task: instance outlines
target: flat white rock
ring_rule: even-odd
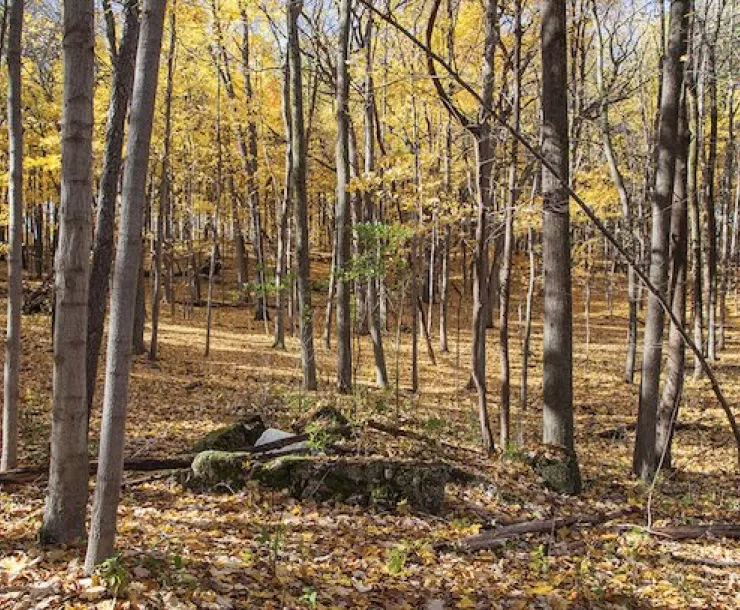
[[[257,447],[278,441],[295,437],[297,435],[285,431],[273,428],[267,428],[262,434],[256,442],[254,447]],[[290,444],[283,447],[266,452],[266,454],[273,455],[279,455],[303,449],[307,449],[307,445],[306,441],[300,441],[295,443]]]

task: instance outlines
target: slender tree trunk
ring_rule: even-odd
[[[671,304],[674,315],[684,326],[686,315],[686,291],[688,244],[687,165],[689,138],[685,97],[681,102],[679,113],[676,152],[676,164],[670,234],[671,254],[671,271],[670,284],[672,297]],[[657,416],[656,439],[656,453],[664,468],[671,468],[671,441],[683,389],[685,361],[685,343],[677,325],[671,320],[668,340],[665,382]]]
[[[518,141],[514,139],[511,144],[509,171],[508,198],[506,205],[504,225],[505,229],[500,271],[499,292],[500,301],[499,308],[500,367],[500,446],[505,449],[510,443],[510,384],[509,325],[510,287],[514,234],[514,214],[518,200],[518,181],[517,170],[519,154]],[[514,129],[518,131],[520,127],[521,74],[522,11],[521,0],[514,0],[514,32],[515,38],[513,56],[513,70],[514,76],[512,109],[513,119],[512,124]]]
[[[693,323],[693,338],[695,343],[703,352],[704,340],[703,324],[702,262],[703,253],[702,242],[702,226],[698,185],[698,153],[700,138],[700,128],[696,87],[693,69],[693,52],[692,61],[686,71],[686,102],[691,134],[687,163],[687,190],[691,231],[692,266],[691,271]],[[703,370],[701,360],[695,354],[693,378],[698,380],[703,376]]]
[[[21,350],[21,313],[23,301],[22,268],[23,176],[23,138],[21,61],[24,0],[11,0],[4,17],[9,25],[7,56],[8,76],[8,96],[7,103],[9,155],[8,202],[9,213],[8,232],[9,249],[8,254],[8,281],[7,332],[5,348],[2,436],[2,453],[0,457],[0,471],[12,469],[17,466],[18,422],[20,383],[19,379]]]
[[[142,252],[140,237],[143,227],[143,213],[145,209],[147,174],[166,2],[162,0],[144,0],[142,11],[141,36],[139,44],[127,150],[127,162],[124,173],[120,234],[115,263],[110,330],[108,342],[100,450],[90,532],[85,567],[87,573],[91,573],[97,564],[111,556],[114,548],[117,512],[123,471],[126,413],[128,401],[133,323],[136,296],[137,273]]]
[[[707,328],[707,356],[710,361],[716,360],[717,336],[717,285],[718,259],[715,191],[715,180],[717,160],[718,138],[718,119],[717,82],[715,42],[707,45],[705,76],[709,107],[709,119],[708,152],[702,174],[703,178],[703,200],[706,222],[707,256],[706,263],[704,267],[705,301]]]
[[[544,291],[543,374],[543,443],[561,446],[574,454],[569,462],[571,467],[566,486],[570,492],[580,492],[580,476],[574,448],[572,372],[572,313],[569,198],[565,185],[569,184],[569,167],[566,30],[566,12],[564,0],[543,0],[542,7],[541,42],[542,50],[542,156],[557,170],[558,176],[544,168],[542,175],[542,189],[544,204],[543,233]]]
[[[683,84],[683,67],[681,59],[686,51],[686,25],[691,5],[690,0],[671,0],[669,44],[664,64],[657,157],[658,161],[652,205],[652,220],[650,279],[663,299],[667,294],[668,262],[668,244],[675,171],[679,101]],[[656,472],[659,457],[656,452],[656,424],[659,399],[659,393],[665,313],[657,296],[651,293],[648,300],[645,325],[642,372],[637,430],[633,460],[633,472],[645,481],[650,481]]]
[[[127,0],[124,10],[124,27],[120,47],[116,59],[111,98],[109,106],[103,169],[98,192],[98,209],[89,284],[88,340],[86,357],[88,418],[93,404],[109,289],[109,283],[114,251],[114,232],[118,190],[121,171],[125,124],[134,76],[134,67],[139,34],[139,17],[138,0]],[[116,41],[114,32],[111,40]]]
[[[245,141],[248,205],[254,253],[256,264],[256,276],[258,288],[254,319],[263,321],[267,324],[269,320],[269,311],[267,301],[266,265],[262,235],[262,224],[259,203],[259,193],[257,173],[258,168],[257,157],[257,126],[254,118],[255,112],[252,107],[254,105],[251,76],[250,49],[250,32],[246,9],[240,2],[240,11],[242,23],[242,41],[241,56],[245,99],[248,105],[248,118]]]
[[[297,21],[303,6],[303,0],[288,0],[288,59],[290,64],[291,122],[292,129],[291,138],[292,176],[291,181],[295,212],[297,277],[298,300],[300,320],[301,350],[304,390],[315,390],[317,386],[313,328],[313,310],[311,302],[310,263],[307,208],[306,177],[306,144],[303,112],[301,58],[299,37]]]
[[[64,79],[64,98],[62,124],[62,169],[60,234],[55,266],[56,311],[54,329],[54,358],[50,473],[44,519],[40,535],[42,542],[66,544],[84,537],[87,499],[88,471],[86,377],[86,345],[89,259],[90,245],[90,212],[92,197],[92,146],[94,67],[94,6],[92,0],[68,0],[63,3]]]
[[[374,238],[377,242],[370,241],[366,246],[369,255],[374,261],[368,278],[367,293],[367,307],[369,330],[372,343],[376,376],[376,384],[383,389],[388,386],[388,378],[385,354],[383,343],[381,316],[378,285],[384,281],[379,253],[380,238],[376,231]],[[364,129],[364,168],[366,176],[372,176],[375,171],[375,96],[372,75],[373,62],[372,45],[373,22],[371,17],[368,17],[365,35]],[[373,189],[369,188],[365,195],[365,220],[377,229],[379,225],[379,211],[375,205]]]
[[[285,301],[289,299],[285,286],[287,273],[287,259],[289,255],[288,234],[291,198],[291,185],[292,165],[291,140],[290,85],[289,63],[286,56],[283,74],[283,84],[282,109],[286,135],[285,166],[285,176],[283,196],[279,203],[277,247],[275,270],[275,288],[276,292],[275,303],[275,330],[273,348],[285,349]]]
[[[596,23],[597,46],[597,87],[600,100],[599,104],[602,142],[611,178],[619,197],[622,214],[622,219],[630,250],[635,251],[633,234],[635,229],[632,214],[632,204],[626,184],[618,163],[612,140],[609,113],[608,91],[606,90],[604,74],[605,70],[604,61],[604,55],[605,43],[599,18],[598,7],[596,0],[591,0],[594,19]],[[627,350],[625,362],[624,381],[629,384],[633,383],[636,360],[638,325],[637,315],[638,311],[638,294],[636,276],[633,268],[628,265],[627,272],[629,311]]]
[[[336,94],[337,108],[337,139],[336,154],[337,176],[337,194],[335,220],[336,263],[335,268],[335,277],[337,297],[337,384],[339,392],[347,393],[352,390],[351,310],[350,305],[351,290],[350,279],[350,194],[348,190],[349,182],[349,75],[348,71],[349,49],[349,38],[352,10],[349,0],[341,0],[339,7],[339,41],[337,59],[337,90]]]

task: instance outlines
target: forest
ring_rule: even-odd
[[[4,325],[0,484],[0,608],[198,609],[738,608],[740,601],[740,5],[737,0],[1,0],[0,11],[0,235],[0,318]]]

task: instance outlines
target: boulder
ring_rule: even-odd
[[[253,446],[264,432],[266,428],[262,418],[258,415],[251,415],[231,425],[213,431],[205,435],[193,448],[193,452],[197,453],[210,450],[225,451],[235,451]]]
[[[323,456],[281,456],[264,463],[253,461],[253,454],[245,452],[206,451],[199,454],[193,462],[185,484],[186,488],[200,492],[218,491],[231,492],[244,488],[248,480],[253,479],[270,488],[285,490],[298,500],[334,501],[369,506],[382,510],[394,510],[404,500],[414,510],[438,515],[443,510],[445,487],[449,476],[448,469],[444,464],[413,461],[397,461],[386,459],[334,458]]]
[[[244,452],[233,452],[208,450],[199,453],[192,462],[190,471],[185,482],[185,487],[195,491],[237,491],[244,487],[249,477],[252,454]]]
[[[556,492],[568,495],[575,495],[581,492],[582,485],[576,453],[564,447],[549,445],[545,445],[542,449],[531,455],[529,461],[532,468],[543,480],[546,486]]]
[[[440,463],[430,463],[414,461],[398,461],[385,459],[336,458],[301,456],[284,456],[263,464],[256,464],[252,472],[252,477],[267,486],[288,491],[295,498],[301,500],[334,501],[360,504],[384,510],[394,510],[400,502],[406,501],[412,509],[438,515],[443,509],[445,487],[449,474],[446,466]]]

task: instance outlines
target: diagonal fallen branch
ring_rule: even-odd
[[[535,534],[550,533],[564,527],[581,527],[599,525],[640,511],[637,507],[631,506],[604,513],[584,516],[574,516],[552,519],[527,521],[504,526],[462,539],[453,544],[452,548],[462,551],[472,552],[484,550],[489,550],[498,546],[508,539],[528,534]]]

